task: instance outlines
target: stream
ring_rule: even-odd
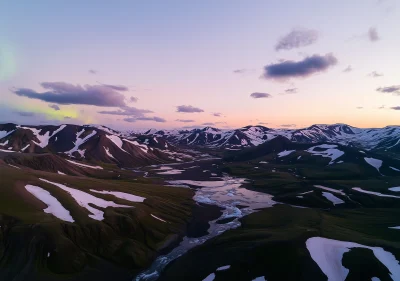
[[[243,178],[235,178],[225,174],[221,177],[213,177],[206,181],[180,180],[170,180],[166,182],[171,186],[187,186],[196,187],[195,192],[194,200],[200,203],[213,204],[224,208],[223,213],[218,219],[209,222],[210,226],[208,230],[208,234],[199,238],[192,238],[184,237],[182,241],[179,245],[166,255],[160,256],[155,260],[149,268],[138,275],[134,280],[137,281],[152,281],[157,280],[160,274],[167,264],[185,253],[189,250],[199,245],[212,238],[221,234],[227,230],[236,228],[240,226],[239,218],[250,214],[261,208],[271,207],[276,203],[272,199],[271,195],[250,190],[242,187],[247,180]],[[227,218],[236,218],[230,222],[223,224],[217,224],[216,221]]]

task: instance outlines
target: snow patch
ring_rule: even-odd
[[[370,191],[366,190],[363,189],[358,187],[355,187],[351,189],[364,193],[378,196],[382,197],[399,198],[400,198],[400,196],[396,196],[392,195],[384,194],[377,192]]]
[[[328,158],[331,158],[329,165],[334,163],[335,160],[344,155],[344,152],[338,149],[337,150],[337,145],[321,144],[323,145],[318,145],[310,148],[307,150],[305,151],[310,153],[313,155],[317,155]],[[318,148],[321,149],[326,149],[322,151],[314,150]]]
[[[297,150],[285,150],[277,154],[279,158],[282,157],[287,156],[296,151]]]
[[[319,237],[311,237],[306,242],[306,246],[312,258],[317,264],[325,275],[328,277],[328,281],[344,281],[349,273],[349,269],[345,268],[342,263],[343,254],[350,251],[353,248],[364,248],[372,250],[376,258],[388,269],[393,280],[400,280],[400,266],[394,255],[380,247],[371,247],[352,242],[341,241]]]
[[[93,192],[101,194],[109,194],[121,199],[127,200],[133,202],[142,202],[147,198],[143,197],[134,195],[128,193],[111,191],[104,191],[106,190],[101,191],[92,189],[89,190],[92,192]]]
[[[109,152],[109,148],[107,148],[103,146],[103,148],[104,148],[107,155],[112,158],[116,160],[116,158]]]
[[[215,270],[217,271],[221,271],[226,270],[230,268],[230,265],[227,265],[220,267]]]
[[[333,203],[333,205],[341,204],[345,203],[344,201],[339,198],[335,196],[331,193],[327,192],[322,192],[322,195],[326,198]]]
[[[381,167],[383,162],[381,162],[383,161],[378,159],[365,157],[364,159],[368,164],[377,169],[378,173]]]
[[[115,145],[123,151],[129,154],[127,151],[122,148],[123,144],[122,139],[115,135],[106,135],[106,137],[112,141]]]
[[[318,185],[314,185],[314,187],[322,189],[333,192],[334,193],[340,194],[344,196],[346,196],[346,194],[340,190],[332,189],[334,188],[329,188],[324,186]]]
[[[40,178],[40,180],[50,184],[52,184],[69,193],[80,206],[86,209],[91,213],[90,218],[101,221],[104,220],[104,212],[93,207],[90,205],[95,205],[101,208],[113,207],[128,208],[132,208],[132,206],[123,205],[117,204],[112,201],[108,201],[94,196],[90,194],[83,191],[65,186],[65,185],[53,182]]]
[[[48,206],[43,212],[51,214],[60,219],[64,221],[70,222],[74,222],[74,220],[67,209],[65,209],[59,201],[46,190],[42,189],[41,187],[30,185],[26,185],[25,188],[26,190],[44,203]]]
[[[151,215],[152,217],[165,223],[166,223],[168,222],[152,214]]]
[[[67,159],[65,160],[75,165],[77,165],[83,167],[95,169],[103,169],[102,167],[98,166],[92,166],[81,163],[80,163],[70,160]]]

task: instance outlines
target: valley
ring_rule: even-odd
[[[0,280],[186,280],[203,281],[244,280],[400,280],[400,241],[399,237],[400,215],[400,193],[399,126],[393,126],[380,129],[359,129],[345,125],[318,125],[298,130],[280,130],[257,126],[225,131],[210,127],[178,132],[153,130],[142,132],[119,132],[106,127],[85,125],[33,126],[2,124],[0,131]],[[368,271],[359,265],[368,263]]]

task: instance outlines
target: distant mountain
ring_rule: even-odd
[[[153,136],[140,135],[136,136],[125,136],[121,133],[112,129],[102,126],[87,125],[83,126],[71,125],[49,126],[22,126],[14,124],[4,124],[0,126],[0,151],[5,152],[36,153],[53,153],[63,157],[92,162],[114,163],[121,166],[132,167],[152,164],[191,160],[193,156],[178,151],[164,139]]]
[[[313,125],[307,128],[299,129],[274,129],[261,126],[247,126],[239,129],[229,130],[222,130],[210,127],[206,127],[202,129],[184,130],[148,130],[145,135],[161,137],[172,143],[179,145],[192,146],[203,146],[236,150],[248,147],[257,146],[278,136],[282,136],[294,142],[303,143],[316,143],[325,142],[338,143],[343,145],[354,146],[370,150],[382,150],[396,153],[400,153],[400,126],[388,126],[384,128],[368,129],[363,129],[357,128],[344,124],[336,124],[332,125]]]

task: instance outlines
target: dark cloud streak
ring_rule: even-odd
[[[199,113],[204,112],[204,110],[196,107],[194,107],[190,105],[179,105],[181,106],[177,106],[177,112],[186,113]]]
[[[75,85],[63,82],[44,82],[40,85],[48,91],[39,93],[31,89],[23,88],[14,89],[13,92],[18,96],[41,100],[45,102],[69,105],[69,104],[82,105],[90,105],[108,107],[118,107],[125,106],[125,96],[118,91],[125,91],[126,87],[122,86],[108,85]]]
[[[306,77],[319,72],[325,71],[329,68],[337,64],[337,58],[331,54],[326,54],[325,56],[321,56],[316,54],[299,61],[285,61],[274,64],[271,64],[264,67],[264,72],[261,78],[268,79],[273,79],[284,80],[292,78]]]
[[[267,93],[255,92],[251,94],[250,93],[250,97],[257,99],[262,98],[272,98],[272,95],[271,95]]]

